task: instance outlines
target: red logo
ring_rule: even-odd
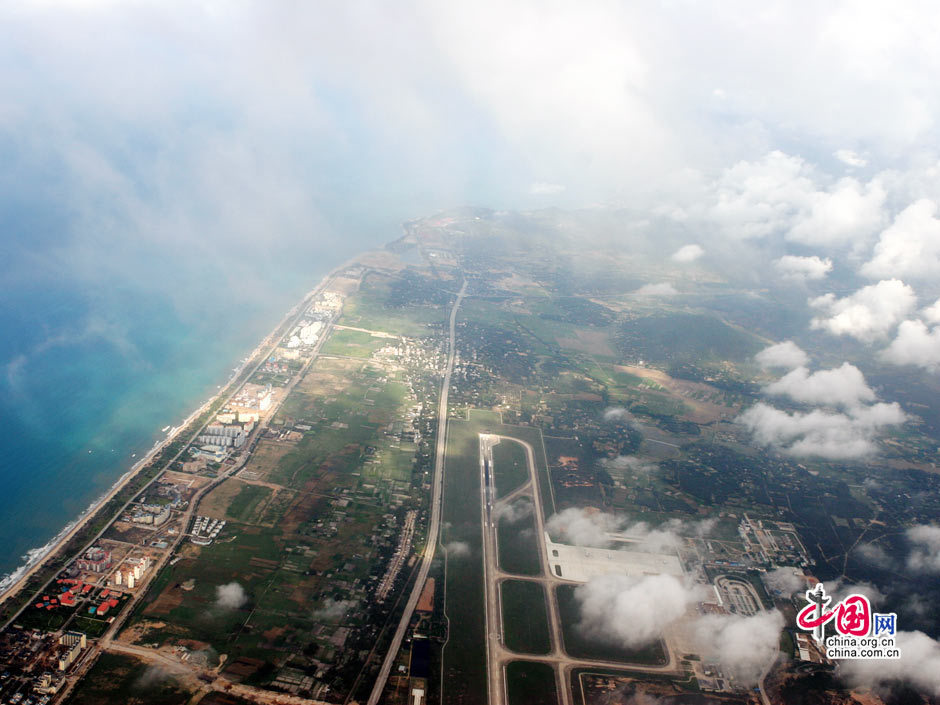
[[[825,602],[814,595],[812,601],[801,610],[797,616],[797,623],[800,628],[807,630],[821,629],[828,623],[834,620],[835,631],[839,634],[845,636],[868,636],[871,626],[871,608],[869,600],[864,595],[853,594],[841,601],[832,610],[825,610],[824,605],[828,600],[824,598]]]

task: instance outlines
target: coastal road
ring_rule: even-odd
[[[194,411],[180,425],[177,430],[151,449],[146,456],[137,462],[129,473],[96,504],[101,508],[115,495],[158,453],[181,433],[220,397],[226,395],[226,402],[234,397],[255,374],[270,354],[290,332],[303,315],[316,295],[322,292],[341,270],[350,264],[346,263],[332,271],[296,305],[288,312],[271,333],[266,336],[238,368],[224,388]],[[115,513],[103,528],[92,537],[69,561],[75,560],[95,544],[119,517],[123,514],[136,498],[158,480],[197,438],[204,428],[205,423],[197,429],[172,458]],[[31,575],[42,567],[44,559],[31,568],[3,593],[0,603],[18,592],[26,583]],[[93,509],[80,519],[72,529],[60,539],[59,545],[63,545],[83,527],[85,523],[93,518],[97,509]],[[7,629],[34,600],[28,601],[0,627],[0,631]],[[34,594],[41,595],[58,575],[54,573]],[[255,366],[239,384],[237,381],[253,359],[257,359]],[[317,351],[327,337],[327,327],[317,344]],[[47,555],[54,555],[57,545]],[[279,337],[277,333],[281,330],[285,331]]]
[[[179,546],[189,535],[188,528],[198,508],[200,501],[217,486],[240,471],[251,459],[253,446],[261,437],[279,408],[302,379],[318,357],[319,351],[330,334],[332,323],[328,323],[312,351],[308,360],[286,386],[278,402],[269,409],[252,432],[244,446],[241,458],[216,478],[199,489],[192,498],[183,516],[179,534],[173,543],[148,573],[148,578],[139,588],[114,622],[100,640],[100,647],[106,650],[111,646],[113,638],[123,623],[132,612],[137,602],[145,595],[147,586],[152,578],[157,575]],[[275,347],[281,342],[282,338],[275,343]],[[285,337],[294,326],[290,326]]]
[[[440,527],[444,462],[448,413],[448,395],[456,354],[456,318],[458,310],[466,294],[467,282],[464,281],[450,312],[448,354],[442,385],[438,413],[438,423],[435,452],[435,463],[431,497],[431,514],[427,536],[427,541],[420,569],[403,613],[368,700],[368,705],[377,705],[382,695],[386,683],[399,651],[413,613],[428,576],[437,546]]]
[[[237,474],[251,458],[253,446],[268,427],[270,420],[319,356],[320,349],[328,338],[334,323],[329,321],[304,366],[293,377],[278,400],[260,421],[252,432],[237,463],[229,467],[215,479],[202,487],[195,493],[181,519],[179,534],[171,545],[156,562],[117,617],[98,641],[92,644],[86,657],[80,667],[70,674],[67,684],[68,691],[84,676],[97,659],[99,653],[105,651],[116,651],[128,653],[132,650],[138,655],[148,654],[154,659],[160,660],[170,658],[155,650],[114,641],[115,637],[146,593],[150,582],[163,569],[182,543],[189,535],[188,528],[202,498],[225,480]],[[283,341],[306,310],[308,304],[315,294],[323,290],[332,279],[332,275],[305,297],[303,302],[293,309],[297,314],[282,336],[276,338],[271,348],[261,355],[256,366],[245,379],[227,398],[232,398],[257,371],[271,352]],[[188,447],[188,442],[183,448],[147,486],[162,476],[165,471]],[[113,523],[113,518],[94,540],[98,539]],[[114,516],[119,518],[133,498]],[[265,349],[262,344],[249,359]],[[270,341],[276,335],[272,333],[264,341]],[[181,668],[187,668],[181,662],[174,662]],[[196,438],[204,425],[194,435],[190,442]]]

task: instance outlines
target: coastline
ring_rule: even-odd
[[[175,441],[180,434],[215,402],[235,391],[232,387],[248,367],[276,338],[278,331],[332,281],[339,272],[357,264],[376,250],[368,250],[358,254],[330,271],[292,307],[278,321],[273,328],[253,349],[234,370],[226,383],[192,412],[164,438],[156,442],[147,453],[118,478],[107,491],[95,500],[77,517],[69,522],[51,539],[45,544],[27,551],[25,563],[4,576],[0,576],[0,605],[18,594],[34,574],[42,568],[49,557],[54,555],[62,548],[97,515],[98,511],[127,486],[165,447]],[[165,469],[160,469],[155,477],[159,476]]]

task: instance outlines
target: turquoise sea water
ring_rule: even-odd
[[[339,243],[335,237],[311,238],[286,257],[282,251],[265,262],[233,254],[217,268],[178,267],[171,261],[147,270],[147,277],[89,285],[88,280],[55,282],[49,276],[16,277],[17,285],[0,288],[0,585],[100,497],[162,437],[163,427],[177,425],[230,378],[233,370],[278,323],[286,312],[329,271],[361,251],[396,238],[401,220],[349,220],[343,228],[354,234]],[[237,262],[255,275],[249,287],[235,288],[226,262]],[[3,263],[20,272],[34,262],[13,250]]]
[[[28,552],[44,545],[113,484],[119,477],[161,437],[161,428],[176,424],[228,379],[234,366],[254,348],[260,338],[271,329],[304,288],[290,287],[253,307],[233,303],[228,310],[223,297],[208,307],[216,315],[180,317],[170,302],[131,291],[124,293],[121,305],[102,312],[71,289],[44,289],[5,292],[0,310],[0,360],[4,361],[0,400],[2,508],[0,512],[0,575],[7,575],[21,565]],[[311,286],[325,271],[310,271]],[[327,270],[325,262],[316,269]]]

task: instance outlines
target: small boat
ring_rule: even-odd
[[[170,425],[166,425],[161,431],[162,433],[166,433],[170,428]]]

